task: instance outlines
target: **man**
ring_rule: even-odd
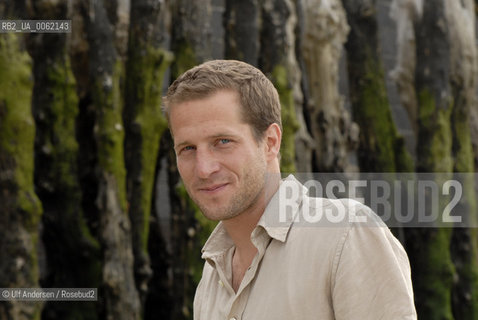
[[[280,178],[279,155],[282,129],[278,94],[272,84],[258,69],[240,61],[214,60],[193,68],[182,75],[171,85],[164,100],[164,106],[173,138],[179,172],[189,194],[207,218],[220,221],[203,248],[203,258],[206,260],[201,281],[197,289],[194,304],[194,320],[253,319],[301,319],[416,319],[408,259],[402,247],[386,227],[361,227],[352,222],[330,227],[301,227],[294,218],[306,210],[318,212],[329,210],[339,202],[347,212],[356,211],[369,216],[374,215],[366,206],[351,205],[346,201],[309,198],[303,186],[292,175],[283,182]],[[279,224],[277,215],[284,205],[284,187],[294,185],[301,191],[296,201],[288,202],[290,216]]]

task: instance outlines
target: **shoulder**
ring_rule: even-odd
[[[337,199],[319,198],[304,196],[300,207],[295,215],[289,232],[287,241],[288,245],[294,248],[299,252],[304,251],[308,252],[310,257],[316,256],[313,252],[318,254],[323,258],[327,257],[336,264],[337,264],[344,247],[348,241],[352,240],[356,236],[350,234],[353,229],[358,228],[369,229],[368,227],[378,230],[385,229],[385,233],[379,231],[384,237],[388,229],[374,212],[367,206],[357,201],[350,199]],[[372,229],[367,232],[375,233]]]
[[[301,207],[294,219],[295,225],[309,226],[346,228],[346,229],[359,225],[363,226],[386,227],[386,226],[373,210],[369,207],[355,200],[347,198],[339,199],[335,199],[304,196]]]
[[[353,199],[334,199],[309,197],[305,196],[301,208],[295,218],[291,234],[292,238],[306,238],[308,243],[328,251],[333,260],[333,269],[337,268],[340,263],[344,261],[344,255],[357,254],[364,256],[377,254],[383,258],[393,256],[395,260],[404,266],[408,266],[408,258],[402,245],[376,213],[369,207]]]

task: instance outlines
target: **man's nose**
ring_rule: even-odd
[[[196,155],[196,172],[198,177],[205,179],[210,177],[210,175],[218,171],[219,171],[220,165],[218,160],[214,154],[209,150],[204,149],[200,150],[197,150]]]

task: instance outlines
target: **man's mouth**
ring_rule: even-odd
[[[205,186],[198,188],[201,192],[211,193],[218,192],[224,189],[228,184],[229,183],[224,183],[220,184],[217,184]]]

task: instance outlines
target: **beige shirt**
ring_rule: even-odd
[[[203,248],[203,257],[206,261],[202,277],[196,292],[194,303],[194,320],[225,320],[229,319],[260,320],[356,319],[361,320],[387,319],[416,319],[408,258],[402,246],[385,225],[377,226],[363,226],[356,222],[341,223],[328,226],[320,225],[302,225],[297,218],[304,210],[323,211],[339,204],[349,212],[352,203],[359,214],[371,217],[375,214],[367,207],[357,202],[310,198],[304,194],[306,189],[291,176],[286,181],[298,184],[303,191],[297,201],[292,204],[292,213],[286,221],[279,225],[274,223],[278,214],[282,184],[270,202],[250,238],[259,251],[246,273],[236,294],[231,285],[232,274],[231,263],[235,245],[220,222]]]

